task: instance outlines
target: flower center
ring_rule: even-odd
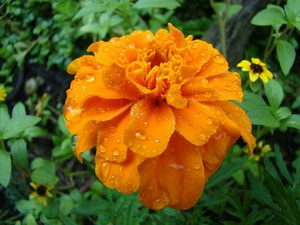
[[[253,72],[255,73],[259,73],[259,74],[263,72],[263,69],[261,65],[255,64],[252,63],[250,67]]]
[[[42,185],[41,185],[37,187],[36,192],[39,196],[46,196],[47,190],[46,186]]]

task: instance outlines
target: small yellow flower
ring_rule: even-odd
[[[36,203],[40,202],[41,200],[44,205],[48,205],[47,204],[46,200],[48,196],[50,198],[54,196],[49,192],[54,188],[54,187],[44,184],[36,184],[32,182],[30,182],[30,184],[33,188],[34,190],[29,196],[30,199],[35,198],[36,198]]]
[[[259,77],[264,83],[268,83],[268,79],[272,79],[273,77],[272,73],[267,69],[266,64],[260,61],[260,59],[256,58],[251,58],[251,62],[246,60],[242,60],[237,66],[242,68],[242,71],[246,71],[249,72],[249,77],[251,82],[255,82]]]
[[[253,155],[252,155],[248,158],[253,159],[256,161],[259,161],[264,155],[266,153],[272,150],[271,149],[271,148],[269,144],[263,145],[263,141],[259,141],[257,145],[256,143],[253,151]]]
[[[2,87],[0,84],[0,102],[6,101],[5,100],[5,99],[7,96],[7,94],[3,85]]]

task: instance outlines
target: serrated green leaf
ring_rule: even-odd
[[[283,90],[281,86],[276,80],[272,79],[270,79],[268,83],[264,83],[264,87],[266,95],[268,99],[269,103],[272,108],[277,109],[280,105],[283,99]]]
[[[291,117],[291,113],[292,113],[290,109],[287,107],[280,107],[276,112],[276,114],[280,121],[281,120],[288,118],[290,115]]]
[[[286,119],[282,120],[281,125],[283,126],[290,127],[298,129],[300,129],[300,115],[298,114],[292,114],[291,116]]]
[[[288,75],[289,72],[294,62],[296,54],[295,51],[294,47],[288,42],[283,40],[278,40],[276,43],[276,51],[279,62],[284,75]]]
[[[265,179],[267,186],[271,192],[273,194],[275,203],[278,205],[279,209],[272,206],[271,207],[272,212],[285,224],[298,224],[296,223],[300,221],[300,211],[298,210],[298,206],[292,191],[291,188],[286,189],[282,184],[277,175],[274,177],[268,170],[265,170],[264,175],[265,175]]]
[[[16,117],[12,118],[6,123],[6,127],[3,129],[3,133],[2,137],[4,140],[12,137],[16,135],[25,130],[25,129],[35,125],[36,124],[42,119],[38,117],[25,115],[25,116],[20,117]]]
[[[11,159],[9,154],[6,150],[2,149],[0,149],[0,183],[5,187],[7,187],[9,183],[11,175],[11,168],[12,170],[11,163]]]
[[[249,180],[252,188],[253,196],[258,201],[266,205],[271,205],[273,202],[269,191],[260,180],[259,180],[250,173],[248,173]]]
[[[11,152],[13,160],[16,164],[22,168],[27,169],[28,165],[28,153],[26,143],[24,140],[25,139],[13,139],[10,144]]]
[[[287,22],[285,18],[285,16],[282,11],[276,8],[268,8],[266,9],[265,9],[256,14],[252,20],[251,21],[252,24],[259,26],[264,26],[280,24],[286,24]]]
[[[135,4],[134,2],[133,8],[140,9],[155,8],[159,8],[174,9],[180,6],[180,4],[175,0],[169,0],[165,1],[157,0],[138,0]]]
[[[276,143],[274,148],[276,163],[281,173],[290,184],[294,181],[293,180],[289,171],[288,170],[286,165],[284,161],[281,153],[279,149],[279,147]]]
[[[12,117],[22,117],[26,115],[26,112],[24,104],[22,102],[18,102],[13,108],[12,113]]]

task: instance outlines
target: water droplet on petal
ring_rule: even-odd
[[[142,145],[142,149],[145,150],[147,149],[147,145]]]
[[[145,131],[143,130],[138,130],[135,134],[136,138],[142,140],[146,140],[147,136],[146,138]]]
[[[200,164],[199,163],[195,163],[193,166],[194,169],[200,169]]]
[[[128,137],[125,141],[125,142],[129,148],[133,146],[134,144],[133,140],[129,138]]]
[[[196,42],[194,42],[192,46],[194,49],[198,48],[199,44]]]
[[[206,140],[206,135],[204,134],[200,134],[200,138],[199,136],[200,140],[204,140],[202,141]]]
[[[207,98],[209,98],[213,95],[209,92],[205,92],[204,96]]]
[[[150,191],[154,189],[153,185],[150,185],[148,188]]]
[[[191,170],[190,167],[187,167],[186,170],[188,172],[192,171]]]
[[[102,179],[102,180],[106,180],[109,172],[110,170],[111,164],[107,162],[105,162],[101,164],[100,169],[100,175]]]
[[[95,79],[96,78],[92,75],[87,74],[85,78],[85,81],[89,83],[93,82]]]
[[[207,123],[208,125],[212,125],[213,124],[213,120],[211,118],[207,118]]]
[[[118,156],[120,153],[118,149],[116,147],[113,151],[113,155]]]
[[[81,114],[82,110],[81,108],[74,106],[67,106],[65,109],[65,117],[67,120],[71,120],[77,117]]]
[[[104,108],[100,107],[98,109],[99,113],[105,113],[106,111]]]
[[[221,55],[216,55],[213,59],[213,61],[219,64],[221,64],[225,62],[225,60],[223,56]]]
[[[108,130],[111,132],[112,132],[116,131],[116,127],[114,126],[109,126]]]
[[[189,62],[190,62],[194,59],[190,56],[187,56],[186,60]]]

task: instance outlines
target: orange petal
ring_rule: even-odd
[[[212,45],[204,41],[200,40],[193,40],[195,41],[191,41],[187,46],[187,50],[188,49],[187,53],[185,56],[186,64],[190,65],[195,66],[200,70],[204,64],[208,62],[210,60],[211,56],[213,53],[213,49]]]
[[[166,98],[168,105],[170,105],[178,109],[182,109],[186,107],[188,102],[186,98],[182,96],[181,89],[180,91],[181,86],[178,84],[172,84],[167,93]]]
[[[84,152],[89,150],[96,145],[97,139],[97,132],[102,128],[104,124],[102,123],[97,123],[99,124],[92,122],[86,124],[83,129],[80,130],[76,137],[76,145],[74,149],[74,153],[81,162],[82,162],[82,155]]]
[[[239,129],[242,137],[245,142],[247,143],[248,147],[248,154],[252,154],[256,140],[254,136],[251,133],[252,129],[252,125],[250,120],[245,111],[235,104],[231,102],[227,102],[223,101],[225,102],[218,102],[217,106],[220,106],[227,117],[238,126]]]
[[[225,58],[221,55],[217,49],[213,49],[211,56],[208,62],[205,63],[198,74],[198,76],[208,77],[211,76],[227,72],[229,67],[228,68],[228,64]]]
[[[124,112],[127,109],[134,103],[126,99],[119,99],[113,100],[103,99],[96,97],[88,99],[85,103],[81,109],[79,106],[73,105],[73,101],[67,101],[64,113],[67,122],[67,126],[71,134],[77,134],[85,125],[91,121],[101,122],[110,120]]]
[[[208,142],[204,145],[202,146],[201,151],[204,166],[205,170],[205,174],[206,182],[210,176],[218,169],[222,162],[222,161],[226,155],[227,152],[240,136],[240,133],[237,126],[232,127],[228,123],[230,123],[229,121],[225,121],[227,122],[227,129],[229,126],[233,129],[230,134],[225,131],[221,125],[219,129],[218,129],[216,133],[212,135]]]
[[[168,27],[170,31],[171,36],[176,44],[177,47],[181,48],[186,46],[187,42],[182,32],[176,28],[170,23],[168,23]]]
[[[131,116],[131,121],[129,127],[125,131],[124,137],[125,143],[132,151],[146,158],[150,157],[154,157],[162,153],[166,148],[170,138],[175,129],[175,119],[171,109],[164,101],[157,105],[148,99],[144,99],[137,102],[136,104],[132,106],[130,114]]]
[[[219,125],[219,121],[218,117],[215,112],[215,109],[211,106],[207,106],[203,104],[199,103],[195,101],[189,101],[188,106],[183,109],[172,109],[176,118],[176,131],[193,144],[199,146],[205,144],[208,140],[212,134],[216,132]]]
[[[169,143],[167,150],[160,155],[152,159],[147,159],[139,166],[140,178],[141,183],[138,192],[141,203],[147,207],[157,210],[169,206],[173,208],[185,210],[195,205],[200,197],[202,193],[205,181],[203,164],[200,151],[197,146],[193,145],[182,137],[176,133],[174,133]]]
[[[114,188],[123,193],[128,194],[135,192],[138,188],[140,183],[140,176],[138,172],[137,168],[144,160],[142,157],[128,150],[127,154],[127,158],[124,162],[120,163],[113,162],[107,161],[97,154],[95,160],[95,164],[96,166],[95,171],[98,178],[109,188],[114,189]]]
[[[129,111],[126,111],[126,112],[119,116],[105,123],[102,129],[98,131],[97,148],[97,155],[101,156],[103,158],[108,161],[115,161],[120,163],[121,162],[125,161],[127,156],[127,148],[128,148],[124,143],[124,130],[128,127],[130,120]]]

